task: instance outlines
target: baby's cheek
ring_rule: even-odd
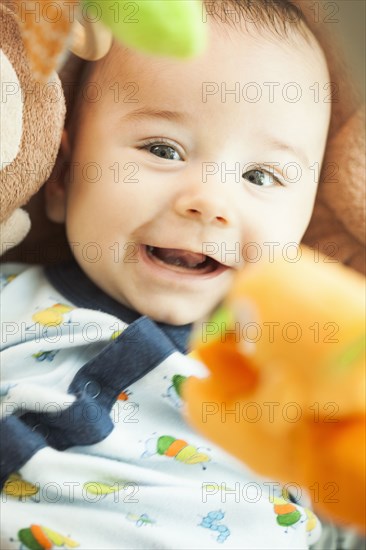
[[[232,269],[225,282],[220,282],[213,291],[211,290],[206,294],[205,299],[202,303],[203,303],[207,310],[205,314],[209,313],[219,305],[222,300],[226,297],[234,281],[234,272]]]

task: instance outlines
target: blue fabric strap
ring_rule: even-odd
[[[39,434],[33,431],[30,427],[26,425],[16,416],[10,416],[0,421],[0,424],[0,480],[1,490],[5,482],[11,473],[15,472],[25,464],[37,451],[46,446],[44,438]]]
[[[73,403],[59,414],[39,413],[28,412],[17,418],[12,416],[1,422],[0,426],[2,442],[1,448],[2,484],[8,476],[26,463],[36,451],[47,445],[61,451],[77,445],[92,445],[104,439],[112,431],[114,426],[110,416],[110,411],[118,396],[122,391],[145,375],[157,366],[176,350],[172,342],[156,324],[145,316],[134,321],[116,340],[110,342],[99,354],[84,365],[76,374],[69,387],[68,392],[77,398]]]

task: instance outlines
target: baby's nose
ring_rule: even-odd
[[[191,219],[195,219],[201,223],[210,224],[214,223],[224,227],[231,225],[232,217],[229,206],[221,196],[215,194],[214,190],[210,191],[195,191],[187,189],[187,192],[177,198],[175,204],[175,211],[181,216],[187,217]]]

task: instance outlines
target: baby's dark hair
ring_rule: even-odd
[[[304,16],[300,8],[290,0],[202,0],[205,7],[207,21],[211,18],[219,23],[227,24],[235,28],[245,26],[246,30],[250,30],[250,26],[254,27],[257,31],[263,29],[269,30],[281,36],[286,37],[291,29],[295,30],[304,36],[304,38],[308,38],[310,31],[308,27]]]

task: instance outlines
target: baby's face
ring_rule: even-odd
[[[295,254],[293,243],[299,243],[310,219],[317,186],[317,179],[326,141],[330,108],[327,70],[320,52],[299,38],[296,44],[270,34],[252,36],[227,28],[223,31],[214,27],[209,49],[203,56],[185,62],[147,57],[115,46],[105,64],[98,67],[85,91],[81,117],[72,151],[73,174],[66,188],[66,220],[68,237],[78,263],[93,281],[116,300],[156,320],[176,324],[192,322],[209,313],[226,294],[235,272],[248,262],[269,256],[271,248],[292,258]],[[95,102],[88,101],[98,90],[101,97]]]

